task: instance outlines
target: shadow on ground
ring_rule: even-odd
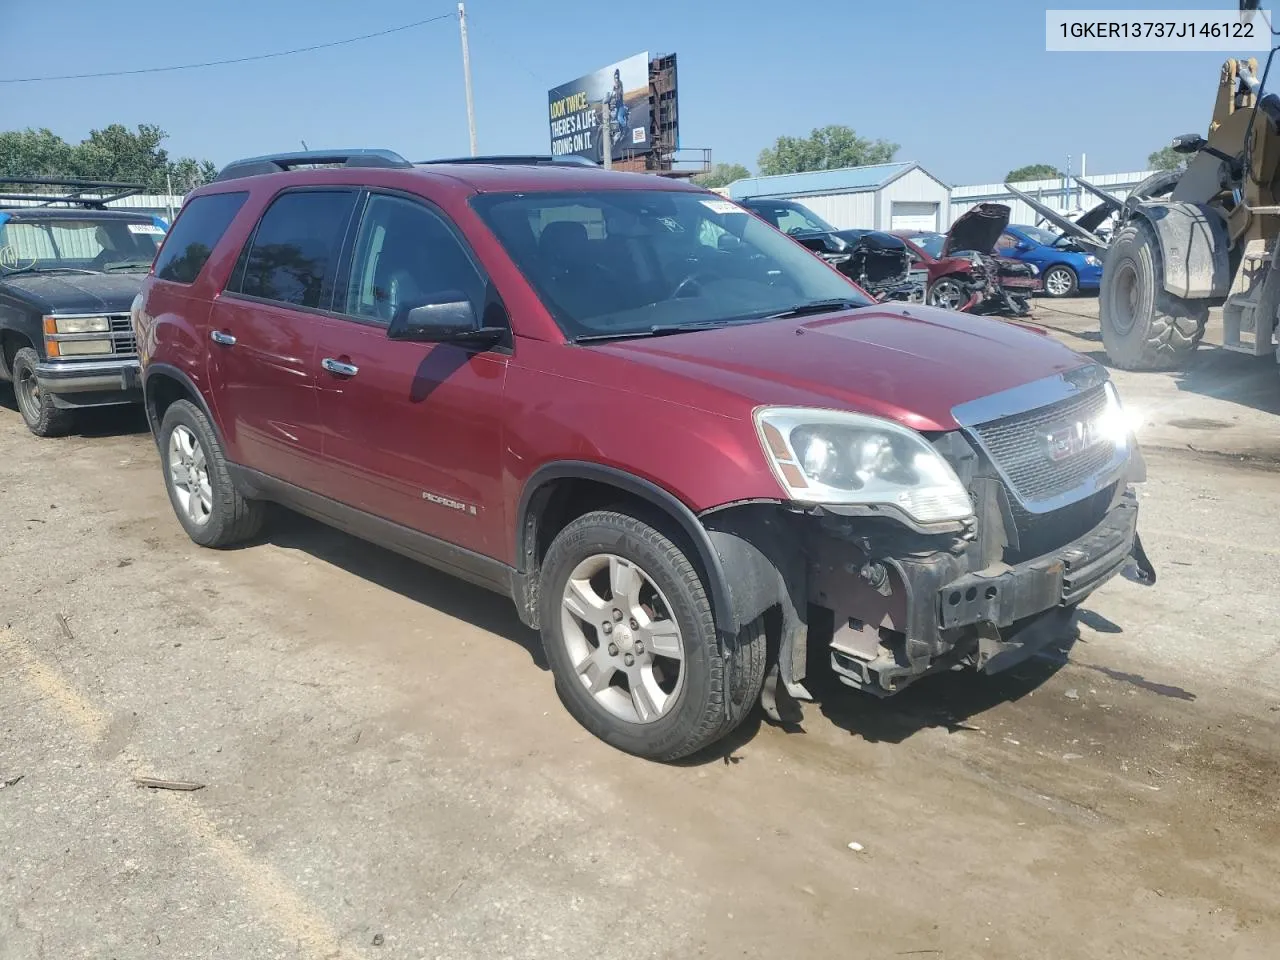
[[[259,543],[268,542],[285,549],[299,551],[409,599],[502,637],[524,648],[538,669],[549,670],[538,634],[521,623],[511,600],[467,583],[452,576],[296,513],[273,505]]]
[[[125,405],[93,408],[76,411],[71,435],[87,438],[134,435],[149,432],[149,427],[142,404]],[[0,383],[0,407],[12,412],[17,417],[21,417],[11,383]]]

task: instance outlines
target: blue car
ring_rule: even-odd
[[[996,254],[1034,264],[1039,268],[1044,290],[1048,296],[1058,298],[1074,296],[1079,290],[1098,290],[1102,274],[1102,260],[1083,250],[1069,237],[1057,234],[1041,227],[1022,225],[1008,225],[997,243]]]

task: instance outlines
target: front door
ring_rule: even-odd
[[[318,482],[321,442],[317,397],[316,333],[321,314],[330,307],[344,238],[354,211],[357,193],[345,190],[303,190],[282,194],[268,207],[245,248],[226,291],[215,300],[210,320],[210,382],[232,460],[286,482],[310,489]]]
[[[371,194],[356,233],[349,278],[333,310],[346,318],[324,318],[318,333],[318,399],[323,432],[326,496],[489,557],[503,557],[507,547],[501,471],[503,392],[509,350],[505,347],[479,351],[469,346],[387,340],[386,329],[395,312],[425,303],[453,299],[469,299],[479,318],[493,298],[473,258],[441,215],[422,203],[399,196]]]

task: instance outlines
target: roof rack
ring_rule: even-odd
[[[588,158],[573,154],[557,155],[488,155],[436,159],[420,161],[420,164],[481,164],[504,165],[570,165],[594,167],[600,166]]]
[[[147,188],[142,184],[107,181],[31,176],[27,177],[0,177],[0,184],[27,186],[45,186],[69,188],[71,192],[64,195],[54,194],[0,192],[0,202],[9,201],[31,202],[38,206],[49,206],[55,204],[64,204],[104,210],[107,205],[115,201],[144,192]],[[110,194],[105,196],[86,197],[82,195],[90,191]]]
[[[326,151],[304,151],[247,158],[232,162],[222,169],[214,179],[216,182],[287,171],[299,167],[328,166],[394,168],[409,168],[413,165],[393,151],[382,149],[353,149]]]

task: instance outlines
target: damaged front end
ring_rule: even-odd
[[[1009,221],[1010,209],[1006,204],[980,203],[960,216],[948,232],[941,254],[942,259],[952,258],[969,261],[966,269],[952,274],[948,278],[957,290],[951,298],[964,301],[934,304],[977,314],[995,314],[1023,316],[1030,312],[1030,297],[1040,288],[1039,271],[1034,265],[992,254],[996,244]]]
[[[905,242],[893,235],[874,231],[841,231],[833,234],[844,246],[839,252],[822,254],[826,259],[880,302],[893,301],[922,302],[924,294],[924,272],[912,270],[912,258]]]
[[[775,592],[782,612],[777,681],[802,699],[807,652],[826,648],[830,668],[844,684],[878,696],[889,696],[929,673],[965,666],[995,674],[1068,637],[1075,606],[1122,570],[1142,584],[1156,580],[1137,535],[1138,502],[1131,485],[1146,479],[1142,457],[1122,421],[1114,392],[1100,367],[1092,365],[955,408],[961,429],[925,438],[951,468],[972,501],[973,516],[954,522],[921,525],[891,505],[738,505],[707,513],[702,519],[724,564],[731,592],[757,606]],[[776,714],[775,685],[766,690],[766,708]]]

